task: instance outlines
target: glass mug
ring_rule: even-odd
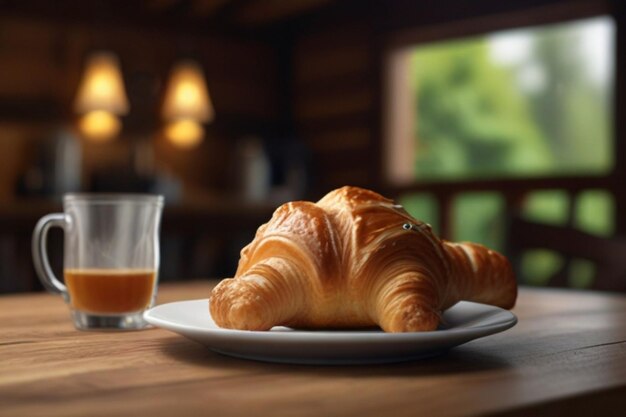
[[[149,326],[143,318],[143,312],[152,306],[156,297],[159,262],[159,232],[163,202],[163,196],[143,194],[97,194],[66,194],[63,199],[64,213],[48,214],[40,219],[33,233],[32,248],[34,265],[41,282],[48,291],[61,294],[70,307],[74,325],[79,329],[138,329]],[[64,229],[64,283],[60,282],[54,275],[50,267],[46,250],[48,229],[54,226]]]

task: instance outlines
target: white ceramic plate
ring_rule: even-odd
[[[437,331],[408,333],[385,333],[380,330],[318,331],[295,330],[285,327],[275,327],[268,332],[231,330],[219,328],[211,318],[207,299],[169,303],[157,306],[144,313],[146,320],[153,325],[178,333],[204,345],[213,351],[230,356],[263,361],[305,364],[352,364],[397,362],[417,359],[442,353],[451,348],[478,338],[503,331],[515,325],[518,320],[514,314],[501,308],[470,302],[461,302],[444,312],[441,326]]]

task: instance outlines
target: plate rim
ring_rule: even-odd
[[[175,305],[184,305],[205,303],[207,316],[210,317],[209,298],[199,298],[169,302],[155,306],[144,312],[144,319],[154,326],[185,335],[178,330],[219,337],[224,336],[247,339],[280,341],[296,341],[300,342],[317,341],[355,342],[364,341],[370,342],[387,341],[392,342],[415,341],[422,338],[430,340],[449,337],[454,335],[459,336],[465,335],[476,338],[501,332],[513,327],[518,323],[518,317],[511,311],[492,305],[468,301],[461,301],[447,310],[458,308],[460,304],[477,306],[491,310],[495,313],[505,316],[495,323],[474,325],[467,327],[443,329],[431,331],[415,332],[391,333],[382,331],[344,330],[304,330],[294,329],[290,331],[255,331],[219,328],[221,327],[208,328],[156,316],[160,310],[171,308]]]

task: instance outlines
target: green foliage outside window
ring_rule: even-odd
[[[539,173],[548,169],[551,164],[549,149],[536,125],[532,123],[530,110],[522,95],[515,90],[511,73],[490,63],[487,54],[487,43],[483,40],[470,40],[418,49],[413,56],[414,86],[417,96],[415,135],[417,142],[417,150],[415,170],[417,178],[440,178],[483,177],[490,174]]]
[[[611,25],[607,17],[580,22],[563,24],[519,31],[516,36],[525,39],[526,51],[511,63],[500,62],[494,45],[511,34],[501,34],[455,41],[442,42],[416,48],[411,54],[411,87],[416,98],[414,133],[416,144],[415,172],[417,178],[458,179],[497,175],[503,177],[606,173],[612,166],[612,74],[609,69],[597,76],[589,65],[590,58],[580,46],[585,37],[598,31],[610,33]]]
[[[562,175],[590,175],[607,173],[613,167],[612,96],[611,55],[591,55],[602,49],[612,52],[613,24],[609,17],[579,21],[461,40],[449,41],[416,47],[410,54],[411,87],[416,98],[413,134],[416,142],[415,175],[417,180],[458,180],[501,177],[524,177]],[[504,203],[493,193],[468,193],[457,198],[453,208],[457,239],[481,242],[502,251]],[[576,200],[575,226],[592,233],[609,236],[613,230],[613,201],[607,193],[600,191],[587,191]],[[525,212],[531,219],[557,224],[566,223],[568,196],[558,190],[533,193],[526,202]],[[562,265],[562,259],[553,254],[539,251],[527,255],[523,265],[527,282],[539,283]],[[406,196],[403,202],[416,217],[435,217],[436,203],[423,196]],[[587,286],[594,269],[583,261],[575,261],[572,276],[574,286]],[[523,58],[505,60],[497,59],[495,44],[506,36],[519,42],[510,45],[524,51],[505,50],[509,57],[519,55]],[[592,66],[602,59],[606,60],[603,72]]]

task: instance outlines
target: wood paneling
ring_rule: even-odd
[[[345,25],[328,25],[313,26],[295,37],[293,53],[293,98],[294,116],[297,136],[303,139],[312,151],[314,174],[312,181],[313,195],[322,194],[334,187],[348,184],[367,185],[373,182],[371,164],[371,149],[373,138],[372,129],[376,106],[375,83],[375,64],[369,39],[371,35],[369,26],[348,21]]]
[[[371,140],[371,133],[366,127],[352,127],[350,128],[339,128],[316,134],[312,134],[308,136],[303,137],[310,149],[314,152],[335,152],[339,151],[364,149],[368,146]]]
[[[355,39],[352,43],[340,38],[339,44],[335,42],[326,44],[317,42],[313,43],[309,42],[302,45],[295,51],[294,64],[294,79],[297,87],[305,87],[309,83],[321,80],[327,82],[343,77],[361,76],[367,72],[371,57],[367,46]]]
[[[315,167],[316,171],[321,173],[339,171],[360,170],[368,165],[370,156],[367,147],[361,147],[357,149],[346,149],[332,152],[314,153],[317,162]],[[363,181],[367,179],[365,177],[358,182],[363,186]]]
[[[273,0],[254,0],[242,4],[236,12],[234,17],[235,21],[241,24],[249,26],[255,26],[274,22],[309,12],[327,4],[333,0],[299,0],[295,1]]]
[[[295,103],[295,117],[300,121],[309,121],[326,120],[330,118],[345,116],[367,112],[373,108],[373,96],[371,91],[364,86],[353,91],[345,91],[329,89],[318,94],[303,97]]]
[[[26,22],[13,22],[2,19],[0,23],[0,97],[9,97],[32,98],[58,96],[63,85],[64,74],[63,67],[59,61],[58,49],[57,49],[61,34],[59,30],[45,25],[37,25]]]
[[[33,139],[45,133],[40,126],[30,126],[0,123],[0,201],[7,201],[14,198],[16,184],[20,174],[27,170],[29,162],[26,156],[32,151],[34,146]]]
[[[255,134],[270,138],[280,127],[279,96],[281,88],[278,73],[278,58],[275,46],[267,42],[222,36],[193,36],[131,28],[127,26],[96,28],[77,22],[67,25],[55,20],[45,20],[22,17],[0,16],[0,121],[9,121],[15,127],[25,123],[44,126],[44,131],[35,139],[46,140],[45,127],[53,122],[72,124],[76,117],[72,110],[72,102],[81,76],[86,55],[95,49],[109,49],[119,56],[131,107],[129,114],[123,118],[124,128],[120,138],[108,144],[92,144],[84,141],[84,177],[88,179],[93,171],[127,165],[131,159],[133,144],[137,141],[151,141],[157,158],[156,165],[181,178],[184,183],[207,189],[228,189],[226,172],[234,143],[241,134]],[[207,127],[207,138],[203,144],[192,152],[180,150],[169,145],[161,146],[158,141],[162,125],[160,105],[169,70],[177,60],[189,56],[202,63],[216,114],[216,121]],[[26,165],[34,163],[35,155],[23,146],[4,146],[0,161],[25,161]],[[6,162],[4,168],[19,170],[4,173],[0,191],[0,199],[9,198],[15,179],[24,173],[24,162],[19,166]],[[28,142],[34,140],[22,129],[4,130],[0,134],[0,141]]]

